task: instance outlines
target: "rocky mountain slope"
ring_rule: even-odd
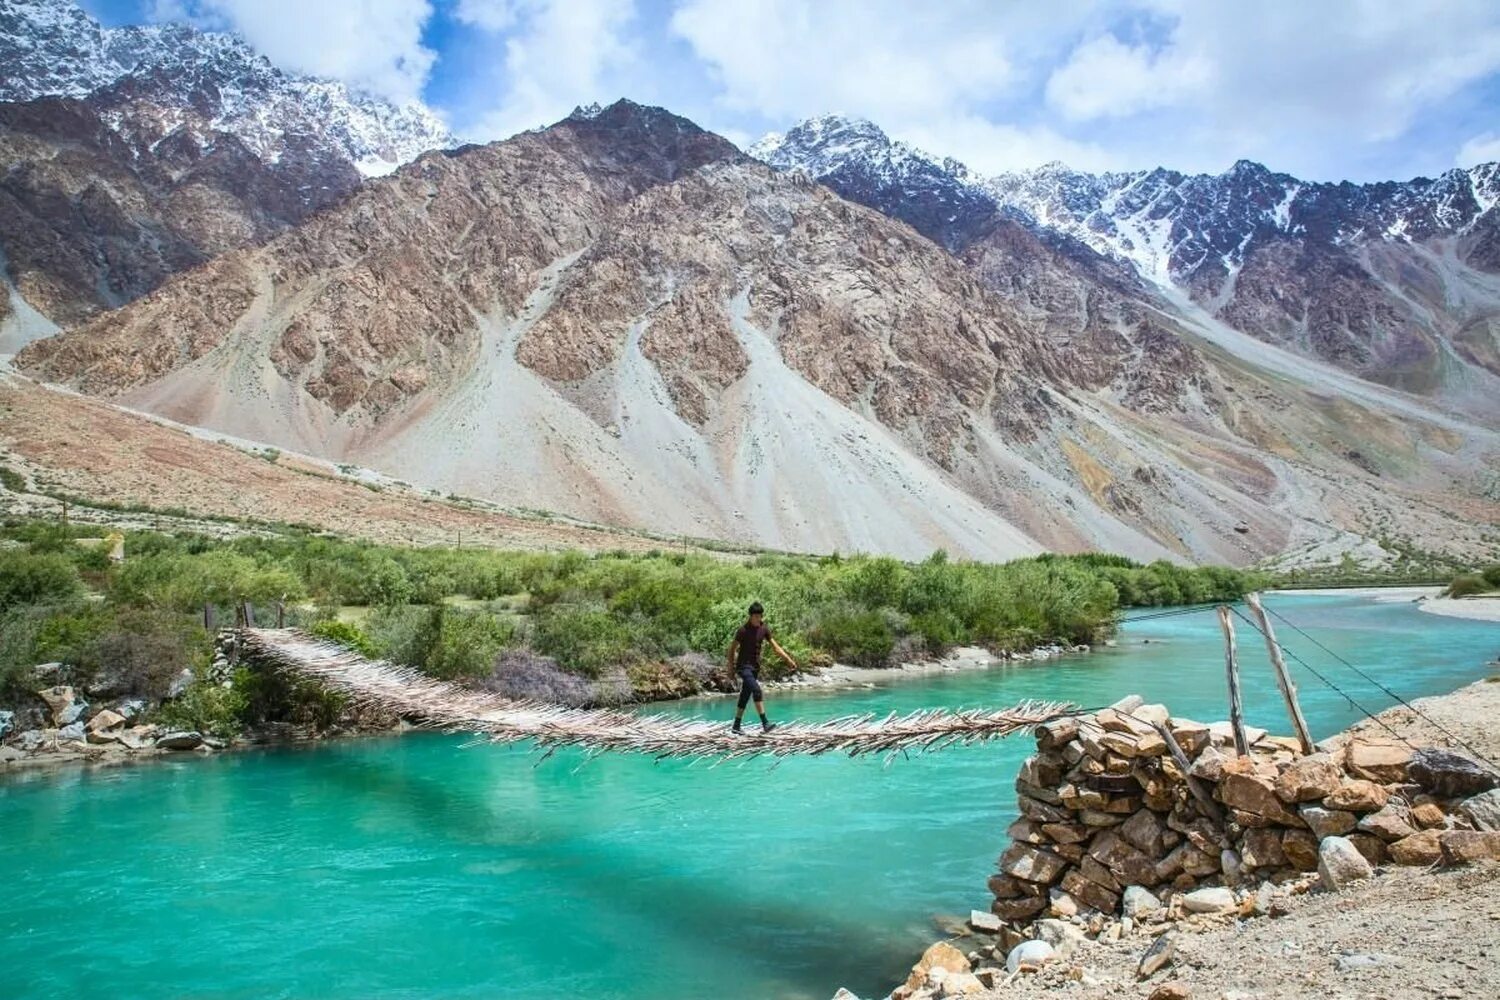
[[[0,151],[8,167],[0,181],[0,250],[11,289],[8,304],[0,303],[0,354],[12,351],[24,340],[132,300],[175,273],[232,248],[260,242],[344,198],[367,176],[385,173],[425,150],[454,145],[452,136],[431,112],[419,106],[399,107],[333,82],[283,73],[236,38],[172,24],[105,29],[68,0],[0,0],[0,63],[8,68],[0,82]],[[28,309],[44,321],[19,322]]]
[[[1160,296],[1110,257],[999,216],[956,258],[909,227],[795,174],[777,173],[684,119],[624,101],[497,144],[423,156],[263,246],[234,251],[173,279],[139,301],[22,352],[24,370],[181,421],[511,504],[554,509],[590,519],[806,550],[866,549],[918,556],[938,547],[990,559],[1048,549],[1101,548],[1139,556],[1247,562],[1278,552],[1339,551],[1381,532],[1423,544],[1483,549],[1500,509],[1475,476],[1500,453],[1494,430],[1160,307]]]
[[[850,198],[902,219],[942,245],[961,254],[986,236],[997,219],[1012,217],[1077,261],[1088,262],[1088,250],[1125,265],[1178,311],[1197,312],[1259,339],[1328,361],[1374,380],[1492,416],[1500,379],[1500,164],[1487,164],[1429,179],[1361,185],[1304,182],[1243,160],[1219,176],[1187,175],[1165,169],[1091,176],[1057,165],[984,179],[961,165],[892,141],[870,122],[826,115],[760,141],[750,152],[778,168],[803,170]]]

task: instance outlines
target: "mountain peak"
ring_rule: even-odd
[[[160,139],[166,123],[194,118],[202,129],[231,133],[266,163],[275,163],[287,147],[289,137],[318,135],[366,176],[386,173],[425,150],[453,145],[456,141],[441,120],[421,103],[399,105],[336,81],[282,72],[238,37],[175,23],[106,28],[71,0],[0,0],[0,61],[8,70],[0,80],[0,101],[25,101],[54,96],[106,101],[112,118],[150,143]]]

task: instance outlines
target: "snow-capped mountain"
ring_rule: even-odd
[[[346,198],[367,177],[388,173],[427,149],[455,144],[433,112],[419,105],[399,106],[334,82],[284,73],[235,37],[175,24],[105,28],[68,0],[0,0],[0,161],[7,165],[0,181],[0,353],[148,293],[169,276],[231,249],[262,242]]]
[[[745,152],[780,170],[797,169],[819,180],[849,198],[903,220],[952,251],[968,244],[995,206],[992,194],[985,189],[984,180],[955,159],[935,157],[906,143],[893,141],[876,125],[866,120],[829,114],[804,121],[785,134],[769,134]]]
[[[856,119],[825,115],[757,143],[750,152],[776,168],[802,170],[846,196],[907,222],[928,237],[961,255],[989,236],[1000,218],[1011,217],[1057,240],[1058,251],[1078,259],[1080,247],[1128,265],[1164,299],[1199,310],[1240,332],[1339,364],[1365,376],[1423,393],[1455,394],[1477,400],[1500,389],[1500,354],[1495,331],[1500,325],[1500,167],[1492,163],[1409,181],[1366,184],[1306,182],[1242,160],[1220,175],[1191,175],[1165,169],[1089,175],[1058,163],[984,179],[962,165],[892,141],[876,125]]]
[[[438,117],[421,104],[398,105],[336,82],[283,72],[236,37],[175,24],[104,28],[71,0],[0,0],[0,64],[8,68],[0,81],[0,101],[26,101],[49,96],[84,98],[104,95],[108,121],[122,132],[138,131],[157,140],[180,127],[233,134],[263,160],[273,161],[283,152],[288,136],[314,136],[366,176],[384,174],[426,150],[453,146],[457,142]]]

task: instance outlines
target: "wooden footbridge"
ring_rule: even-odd
[[[1077,710],[1070,704],[1030,701],[999,710],[924,710],[902,715],[845,717],[817,723],[785,723],[768,734],[732,735],[727,720],[715,722],[615,710],[571,708],[509,699],[434,679],[415,670],[365,658],[345,648],[293,629],[241,628],[237,632],[242,654],[317,682],[345,694],[359,706],[389,712],[438,730],[473,733],[495,742],[531,741],[541,748],[577,747],[591,753],[634,752],[661,758],[737,758],[842,753],[850,756],[920,752],[1009,736]]]

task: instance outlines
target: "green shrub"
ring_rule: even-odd
[[[1487,567],[1481,572],[1481,576],[1489,587],[1493,589],[1500,589],[1500,564],[1496,564]]]
[[[328,618],[315,622],[307,627],[307,631],[311,634],[347,647],[367,658],[378,659],[381,655],[380,647],[373,638],[357,625],[334,618]]]
[[[826,615],[809,630],[809,638],[813,644],[825,650],[838,660],[864,667],[884,667],[890,665],[890,657],[895,645],[895,637],[885,617],[877,611],[836,610]]]
[[[0,486],[13,493],[26,493],[26,485],[25,478],[18,472],[7,466],[0,465]]]
[[[438,613],[437,636],[422,667],[427,673],[440,678],[478,678],[490,675],[497,654],[513,640],[515,632],[513,625],[486,612],[460,612],[440,608]]]
[[[633,652],[632,636],[626,625],[603,609],[580,607],[558,606],[539,616],[536,622],[532,645],[541,654],[555,658],[561,665],[596,678],[609,666],[624,664]]]
[[[76,566],[64,555],[48,553],[40,554],[3,551],[0,555],[0,611],[27,604],[56,604],[68,602],[82,596],[83,586]]]
[[[242,717],[247,703],[244,693],[234,684],[226,687],[213,683],[201,671],[196,680],[176,698],[163,704],[158,714],[158,720],[167,727],[192,730],[226,739],[236,737],[243,729]]]
[[[311,727],[316,731],[326,730],[338,722],[347,704],[346,696],[311,680],[289,675],[283,671],[243,668],[235,672],[234,687],[240,699],[237,709],[237,722],[255,727],[271,723],[287,723]]]
[[[1446,595],[1455,598],[1469,596],[1484,593],[1490,588],[1482,576],[1475,574],[1465,574],[1454,578],[1447,588]]]

